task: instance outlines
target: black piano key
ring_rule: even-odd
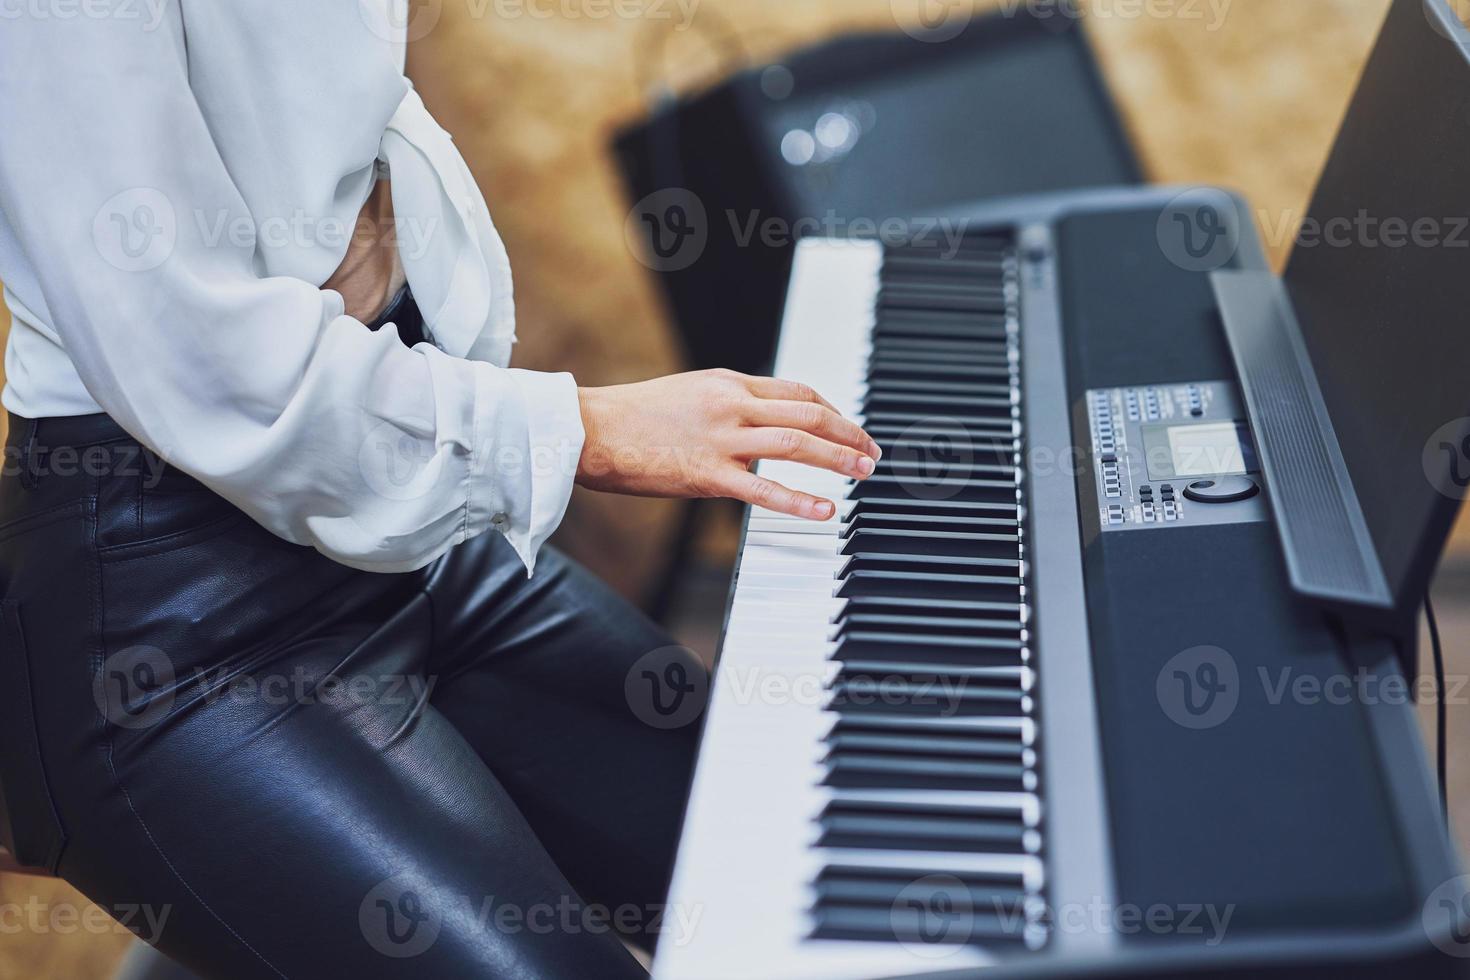
[[[839,713],[852,712],[907,713],[930,717],[977,716],[1000,718],[1017,718],[1029,716],[1034,707],[1031,696],[1018,687],[985,686],[959,679],[949,679],[933,676],[920,676],[913,680],[876,676],[840,676],[832,682],[829,710]]]
[[[851,517],[842,529],[841,536],[845,539],[862,530],[948,531],[973,533],[1018,535],[1020,530],[1019,520],[996,517],[985,518],[969,516],[956,516],[874,511],[870,510]]]
[[[825,785],[835,788],[860,789],[905,789],[941,791],[1028,792],[1027,770],[1022,764],[972,760],[900,757],[877,754],[843,753],[828,760]]]
[[[1012,504],[1018,501],[1018,480],[971,479],[941,476],[932,478],[912,474],[908,475],[876,475],[853,485],[846,499],[861,500],[876,498],[905,497],[922,499],[929,498],[975,503]]]
[[[856,520],[866,514],[877,513],[913,514],[952,517],[1001,518],[1019,520],[1020,505],[1014,500],[1003,502],[989,502],[946,499],[922,500],[906,496],[866,497],[859,499],[848,513],[848,520]]]
[[[998,419],[962,424],[957,420],[946,421],[938,416],[929,422],[903,425],[869,422],[865,427],[887,458],[891,453],[906,458],[926,458],[948,442],[960,441],[978,457],[989,455],[1002,461],[1018,463],[1016,456],[1021,450],[1014,419]]]
[[[972,379],[942,382],[925,380],[920,381],[897,378],[880,378],[869,381],[869,401],[874,393],[908,393],[962,395],[976,395],[1004,401],[1009,406],[1012,386],[1007,383],[976,382]]]
[[[879,614],[920,614],[961,618],[982,617],[1021,621],[1024,607],[1020,602],[996,602],[877,596],[852,598],[833,616],[833,623],[839,623],[858,615]]]
[[[1019,471],[1013,459],[1000,462],[980,458],[963,442],[946,445],[940,444],[919,448],[910,443],[891,453],[885,451],[875,470],[875,475],[908,478],[945,478],[966,477],[1014,482]]]
[[[842,581],[835,593],[839,598],[852,598],[862,596],[907,596],[998,601],[1020,601],[1023,581],[1017,576],[1000,576],[945,574],[905,571],[858,570],[850,573]]]
[[[832,749],[838,750],[905,755],[984,757],[1007,759],[1025,764],[1026,749],[1018,739],[988,738],[983,736],[947,733],[927,733],[921,734],[887,731],[861,730],[856,731],[836,730],[827,738]]]
[[[950,663],[969,665],[1020,666],[1025,662],[1027,645],[1018,638],[999,635],[956,635],[939,632],[924,634],[912,632],[854,629],[840,634],[830,658],[841,662],[877,659],[927,664]]]
[[[873,384],[891,381],[899,381],[925,383],[943,383],[953,380],[958,389],[966,389],[976,383],[990,384],[997,387],[1012,378],[1013,370],[1008,364],[979,364],[969,365],[959,364],[925,363],[896,359],[885,359],[873,363],[868,369],[868,377]]]
[[[878,552],[857,552],[849,555],[836,574],[840,579],[858,571],[901,571],[932,572],[941,574],[975,572],[983,574],[1003,574],[1020,571],[1020,558],[1015,556],[996,558],[974,556],[928,555],[911,552],[882,553]]]
[[[968,532],[899,530],[863,528],[850,534],[840,553],[848,556],[860,553],[913,553],[931,556],[975,556],[1000,559],[1017,557],[1020,549],[1019,536]]]
[[[818,901],[887,909],[907,896],[922,897],[922,889],[939,887],[942,881],[931,872],[909,869],[873,868],[838,864],[822,870],[815,884]],[[978,875],[967,873],[945,873],[942,882],[956,905],[981,907],[990,912],[1021,909],[1028,894],[1019,875]]]
[[[998,414],[1008,418],[1015,405],[1007,387],[1002,394],[996,396],[943,394],[914,389],[908,390],[898,390],[880,387],[869,392],[865,402],[867,412],[879,412],[889,409],[901,411],[915,411],[925,407],[932,408],[936,411],[943,410],[957,417],[964,417],[965,413]]]
[[[1025,626],[1019,616],[984,618],[949,616],[857,613],[841,615],[832,638],[835,640],[854,632],[878,632],[911,633],[923,636],[950,635],[970,636],[976,634],[996,634],[1018,639]]]
[[[815,910],[814,938],[831,940],[897,942],[926,946],[935,944],[996,946],[1012,943],[1029,945],[1029,925],[1022,914],[997,915],[987,907],[983,910],[951,910],[940,903],[931,912],[916,899],[912,905],[902,902],[891,909],[885,909],[824,903]]]
[[[987,415],[975,414],[967,411],[931,412],[907,411],[884,407],[868,410],[863,413],[864,426],[897,426],[897,434],[910,434],[925,427],[932,427],[938,430],[972,434],[1013,433],[1019,436],[1019,422],[1013,413],[997,412]]]
[[[990,338],[1004,339],[1006,327],[1003,316],[986,320],[979,317],[950,317],[947,322],[937,318],[922,318],[914,316],[895,316],[890,309],[879,315],[884,317],[879,326],[875,327],[875,335],[886,338],[893,337],[905,337],[952,340]]]
[[[1010,369],[1016,366],[1007,341],[1002,338],[990,340],[944,339],[933,340],[903,336],[875,337],[868,361],[870,367],[884,364],[903,365],[952,365],[963,370],[1000,367]]]
[[[872,849],[929,850],[1017,854],[1025,852],[1025,827],[998,821],[943,815],[932,816],[898,813],[856,813],[839,812],[826,814],[818,821],[822,831],[818,846]]]

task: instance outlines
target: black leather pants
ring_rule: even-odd
[[[423,572],[390,576],[356,572],[273,536],[203,486],[147,456],[104,415],[32,422],[14,417],[0,493],[0,777],[20,858],[49,866],[168,954],[206,977],[615,977],[643,975],[617,932],[646,940],[660,929],[686,928],[695,911],[661,909],[697,737],[690,713],[644,699],[645,679],[696,676],[702,669],[648,621],[559,554],[545,550],[533,580],[498,533],[462,545]]]

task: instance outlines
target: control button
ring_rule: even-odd
[[[1201,503],[1226,503],[1246,500],[1256,495],[1260,489],[1253,479],[1242,476],[1226,476],[1197,481],[1187,486],[1184,493],[1188,499]]]

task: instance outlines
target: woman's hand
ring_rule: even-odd
[[[858,425],[847,420],[807,385],[714,370],[672,376],[637,384],[579,390],[586,437],[576,481],[594,490],[655,497],[729,497],[786,514],[816,520],[828,520],[836,513],[835,502],[792,490],[750,472],[749,467],[757,459],[787,459],[862,480],[871,475],[882,451]]]

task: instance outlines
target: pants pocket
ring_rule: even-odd
[[[52,799],[41,754],[33,700],[30,659],[25,639],[20,604],[11,599],[0,602],[0,840],[19,864],[55,873],[67,840]]]

